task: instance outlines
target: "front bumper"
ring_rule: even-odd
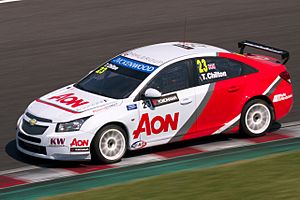
[[[91,159],[90,150],[90,144],[92,140],[93,135],[90,133],[81,131],[67,132],[63,132],[59,133],[55,132],[56,123],[49,122],[45,122],[37,121],[34,126],[30,127],[29,122],[31,120],[28,116],[24,114],[19,118],[17,126],[16,139],[17,149],[22,152],[28,155],[41,158],[55,160],[87,160]]]

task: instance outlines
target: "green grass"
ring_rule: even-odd
[[[47,198],[53,200],[77,200],[82,199],[87,200],[91,199],[104,200],[120,199],[123,200],[147,199],[164,200],[194,200],[196,199],[207,200],[266,200],[270,199],[275,200],[300,200],[300,152],[291,152],[293,153],[279,154],[255,160],[237,162],[208,169],[180,172],[136,181],[128,183],[93,189],[82,192],[74,193]]]

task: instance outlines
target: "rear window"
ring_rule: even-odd
[[[257,72],[257,70],[241,62],[226,58],[214,57],[205,57],[203,58],[196,58],[194,61],[194,66],[196,67],[198,75],[198,83],[201,85],[218,81],[232,78]]]

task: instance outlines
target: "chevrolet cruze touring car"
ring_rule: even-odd
[[[17,147],[23,153],[42,158],[61,160],[74,160],[95,159],[107,163],[111,163],[119,161],[127,150],[133,150],[206,136],[223,133],[240,132],[253,137],[265,134],[272,122],[283,117],[290,111],[293,100],[292,88],[290,76],[284,65],[289,58],[289,52],[250,41],[239,42],[240,53],[233,53],[223,49],[208,45],[193,43],[171,42],[152,45],[130,50],[115,57],[98,67],[76,83],[67,86],[40,97],[31,103],[17,122],[17,131],[16,135]],[[280,55],[278,59],[269,56],[258,54],[244,53],[245,47],[250,47]]]

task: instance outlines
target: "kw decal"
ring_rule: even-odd
[[[51,147],[52,146],[64,146],[65,144],[65,140],[67,139],[63,138],[50,138],[50,143],[49,141]]]

